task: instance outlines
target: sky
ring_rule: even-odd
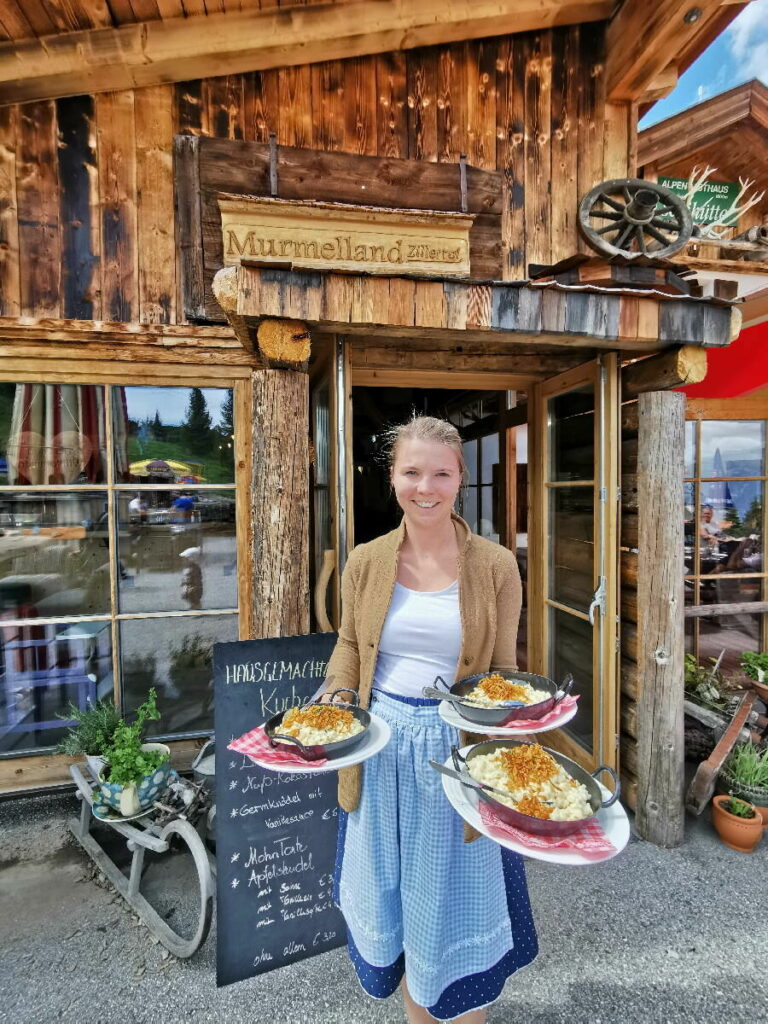
[[[181,387],[125,387],[129,419],[138,421],[148,418],[154,418],[155,412],[159,412],[161,422],[165,425],[179,425],[184,421],[191,388]],[[221,407],[227,396],[227,389],[215,389],[203,388],[203,392],[211,419],[214,425],[219,423],[221,416]]]
[[[639,127],[646,128],[681,111],[754,78],[768,85],[768,0],[754,0],[748,6],[681,77],[677,86],[669,96],[655,104],[641,121]]]

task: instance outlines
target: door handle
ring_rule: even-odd
[[[601,616],[604,615],[606,607],[606,577],[600,576],[597,589],[594,592],[593,597],[588,609],[588,617],[590,625],[594,626],[595,622],[595,614],[597,610]]]

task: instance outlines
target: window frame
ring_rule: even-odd
[[[103,483],[23,485],[24,492],[51,494],[81,492],[100,492],[106,496],[110,561],[110,609],[108,613],[8,619],[7,625],[71,625],[84,622],[108,622],[110,626],[114,702],[121,709],[123,697],[119,631],[123,621],[156,618],[203,618],[226,615],[238,617],[237,639],[247,639],[252,633],[252,592],[250,567],[252,534],[248,504],[252,442],[247,426],[250,421],[252,401],[251,366],[246,364],[199,366],[189,363],[150,363],[61,357],[52,350],[49,357],[24,360],[4,359],[0,365],[0,383],[65,384],[104,386],[105,441],[107,476]],[[223,609],[189,609],[155,612],[123,612],[119,610],[117,580],[117,499],[124,492],[178,490],[178,484],[154,484],[118,483],[114,478],[112,402],[112,388],[117,386],[233,389],[234,431],[234,478],[231,484],[188,484],[188,490],[218,492],[230,490],[235,498],[235,528],[237,564],[236,607]],[[51,758],[51,748],[37,748],[0,753],[0,764],[22,758]],[[207,735],[210,729],[168,734],[172,742],[185,741]],[[0,484],[0,494],[19,491],[18,484]]]
[[[729,399],[686,399],[686,423],[693,422],[699,424],[694,441],[694,454],[693,475],[684,475],[684,485],[691,483],[694,490],[694,511],[699,510],[701,503],[701,484],[706,483],[755,481],[761,484],[761,496],[763,512],[761,535],[761,548],[764,558],[768,539],[768,525],[766,513],[766,501],[768,497],[768,393]],[[751,421],[763,421],[763,473],[759,476],[701,476],[701,423],[723,421]],[[685,615],[685,610],[690,607],[699,607],[701,580],[711,578],[700,572],[685,574],[684,581],[694,583],[694,602],[684,608],[686,628],[686,653],[693,653],[698,661],[700,656],[700,616]],[[768,601],[768,570],[763,562],[763,571],[752,573],[728,573],[728,579],[756,580],[760,582],[760,600],[755,602],[757,608],[753,614],[761,617],[759,641],[761,651],[768,650],[768,610],[763,607]],[[692,625],[692,650],[688,649],[689,642],[688,631],[689,621]],[[699,553],[697,540],[696,557]]]

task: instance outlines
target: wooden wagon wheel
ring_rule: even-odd
[[[609,256],[666,258],[679,251],[692,236],[692,220],[690,211],[681,198],[665,187],[649,181],[628,178],[606,181],[596,186],[582,198],[579,207],[579,227],[587,243],[598,253]]]

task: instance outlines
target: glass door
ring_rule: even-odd
[[[616,673],[617,650],[616,539],[618,508],[617,465],[617,373],[615,356],[610,354],[535,387],[529,427],[535,450],[532,460],[532,547],[529,577],[536,575],[535,593],[530,600],[531,629],[529,639],[531,662],[544,674],[559,681],[571,673],[579,702],[577,716],[563,729],[547,736],[547,741],[591,770],[602,762],[615,767],[617,728]]]

